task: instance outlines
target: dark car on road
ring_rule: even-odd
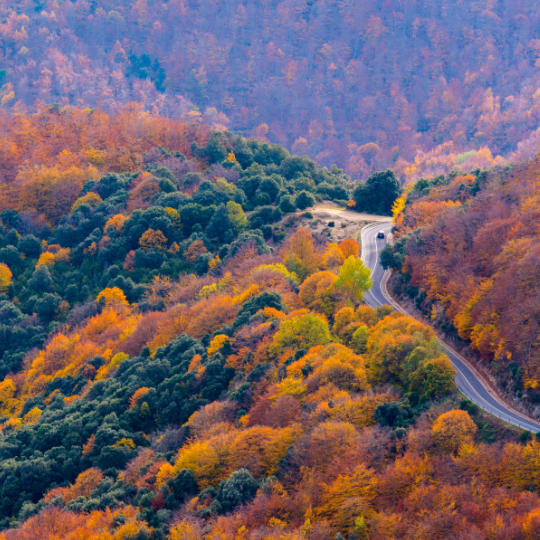
[[[384,239],[385,237],[385,235],[383,231],[379,231],[377,234],[377,239]]]

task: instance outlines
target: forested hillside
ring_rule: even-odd
[[[538,403],[540,399],[540,249],[538,241],[540,237],[540,154],[524,165],[467,175],[453,175],[420,181],[408,192],[407,203],[397,219],[397,235],[399,239],[394,249],[387,251],[386,263],[402,271],[405,290],[414,297],[418,306],[430,311],[433,319],[456,329],[460,337],[471,342],[497,375],[503,386]]]
[[[497,156],[531,157],[539,142],[540,108],[540,14],[536,1],[391,0],[372,2],[350,2],[291,0],[262,2],[190,0],[151,1],[0,0],[0,104],[14,109],[44,103],[102,106],[114,111],[119,104],[137,101],[156,114],[200,118],[216,127],[226,126],[245,135],[265,137],[329,166],[335,162],[356,178],[364,178],[374,170],[391,167],[403,178],[417,178],[462,167],[464,171],[501,161]]]
[[[309,220],[309,207],[322,198],[346,203],[351,192],[340,170],[322,169],[306,158],[293,156],[279,146],[148,115],[131,108],[114,115],[94,111],[54,107],[33,115],[4,116],[0,165],[4,174],[0,235],[0,517],[0,540],[71,539],[189,539],[468,538],[533,539],[540,525],[540,443],[528,433],[517,434],[495,423],[454,391],[454,370],[429,327],[384,307],[374,310],[361,302],[371,280],[354,238],[327,244],[303,228],[284,230],[297,211]]]

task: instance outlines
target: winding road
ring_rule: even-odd
[[[497,417],[520,428],[535,433],[540,431],[540,422],[535,420],[516,410],[507,404],[496,394],[478,371],[461,355],[448,344],[441,340],[442,347],[450,359],[456,371],[456,384],[458,388],[465,396],[484,410]],[[387,303],[404,314],[412,316],[389,295],[386,285],[390,275],[390,271],[385,271],[380,264],[379,256],[391,232],[392,226],[390,219],[381,222],[380,217],[378,222],[370,223],[361,229],[362,261],[371,269],[373,286],[365,295],[365,301],[374,308]],[[378,231],[384,232],[385,238],[381,239],[377,238]]]

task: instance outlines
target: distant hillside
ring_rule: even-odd
[[[419,306],[430,309],[433,319],[452,324],[462,338],[468,340],[482,354],[504,386],[540,403],[540,181],[540,154],[529,163],[487,173],[478,171],[472,175],[443,177],[419,181],[407,195],[407,204],[397,223],[397,241],[390,263],[402,270],[408,292],[414,296]]]
[[[131,1],[42,0],[19,2],[0,0],[0,66],[1,104],[6,107],[52,103],[104,106],[113,111],[118,105],[137,100],[150,110],[170,116],[204,117],[204,121],[216,127],[224,125],[244,134],[265,137],[329,166],[335,162],[356,178],[366,177],[369,172],[389,167],[409,179],[450,171],[455,164],[469,170],[494,164],[498,155],[532,156],[540,138],[540,12],[536,1],[425,0],[350,2],[292,0],[263,2],[171,0],[167,2]]]

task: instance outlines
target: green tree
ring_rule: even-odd
[[[366,325],[362,325],[357,328],[352,335],[351,341],[350,345],[354,351],[358,354],[362,354],[366,352],[367,341],[368,337],[368,329]]]
[[[356,210],[362,212],[366,212],[383,215],[391,215],[392,211],[392,205],[396,198],[400,195],[401,189],[399,183],[391,169],[383,172],[378,172],[369,177],[365,183],[358,186],[354,191],[353,198],[356,203]]]
[[[315,201],[314,197],[309,193],[305,191],[301,191],[297,196],[295,200],[296,207],[301,210],[303,210],[314,205]]]
[[[50,272],[47,266],[40,264],[34,271],[28,283],[30,289],[39,294],[53,290],[53,280],[51,276]]]
[[[247,469],[241,469],[234,472],[225,480],[221,483],[218,489],[217,498],[221,504],[224,512],[229,512],[238,506],[246,503],[253,499],[258,489],[258,483]]]
[[[409,386],[410,390],[417,393],[421,401],[425,401],[448,394],[454,389],[454,385],[455,371],[451,364],[447,356],[441,356],[439,357],[423,361],[415,371],[409,375],[410,382]]]
[[[229,219],[233,224],[237,232],[244,230],[248,224],[248,220],[246,215],[241,205],[233,201],[228,201],[226,205],[228,215]]]

